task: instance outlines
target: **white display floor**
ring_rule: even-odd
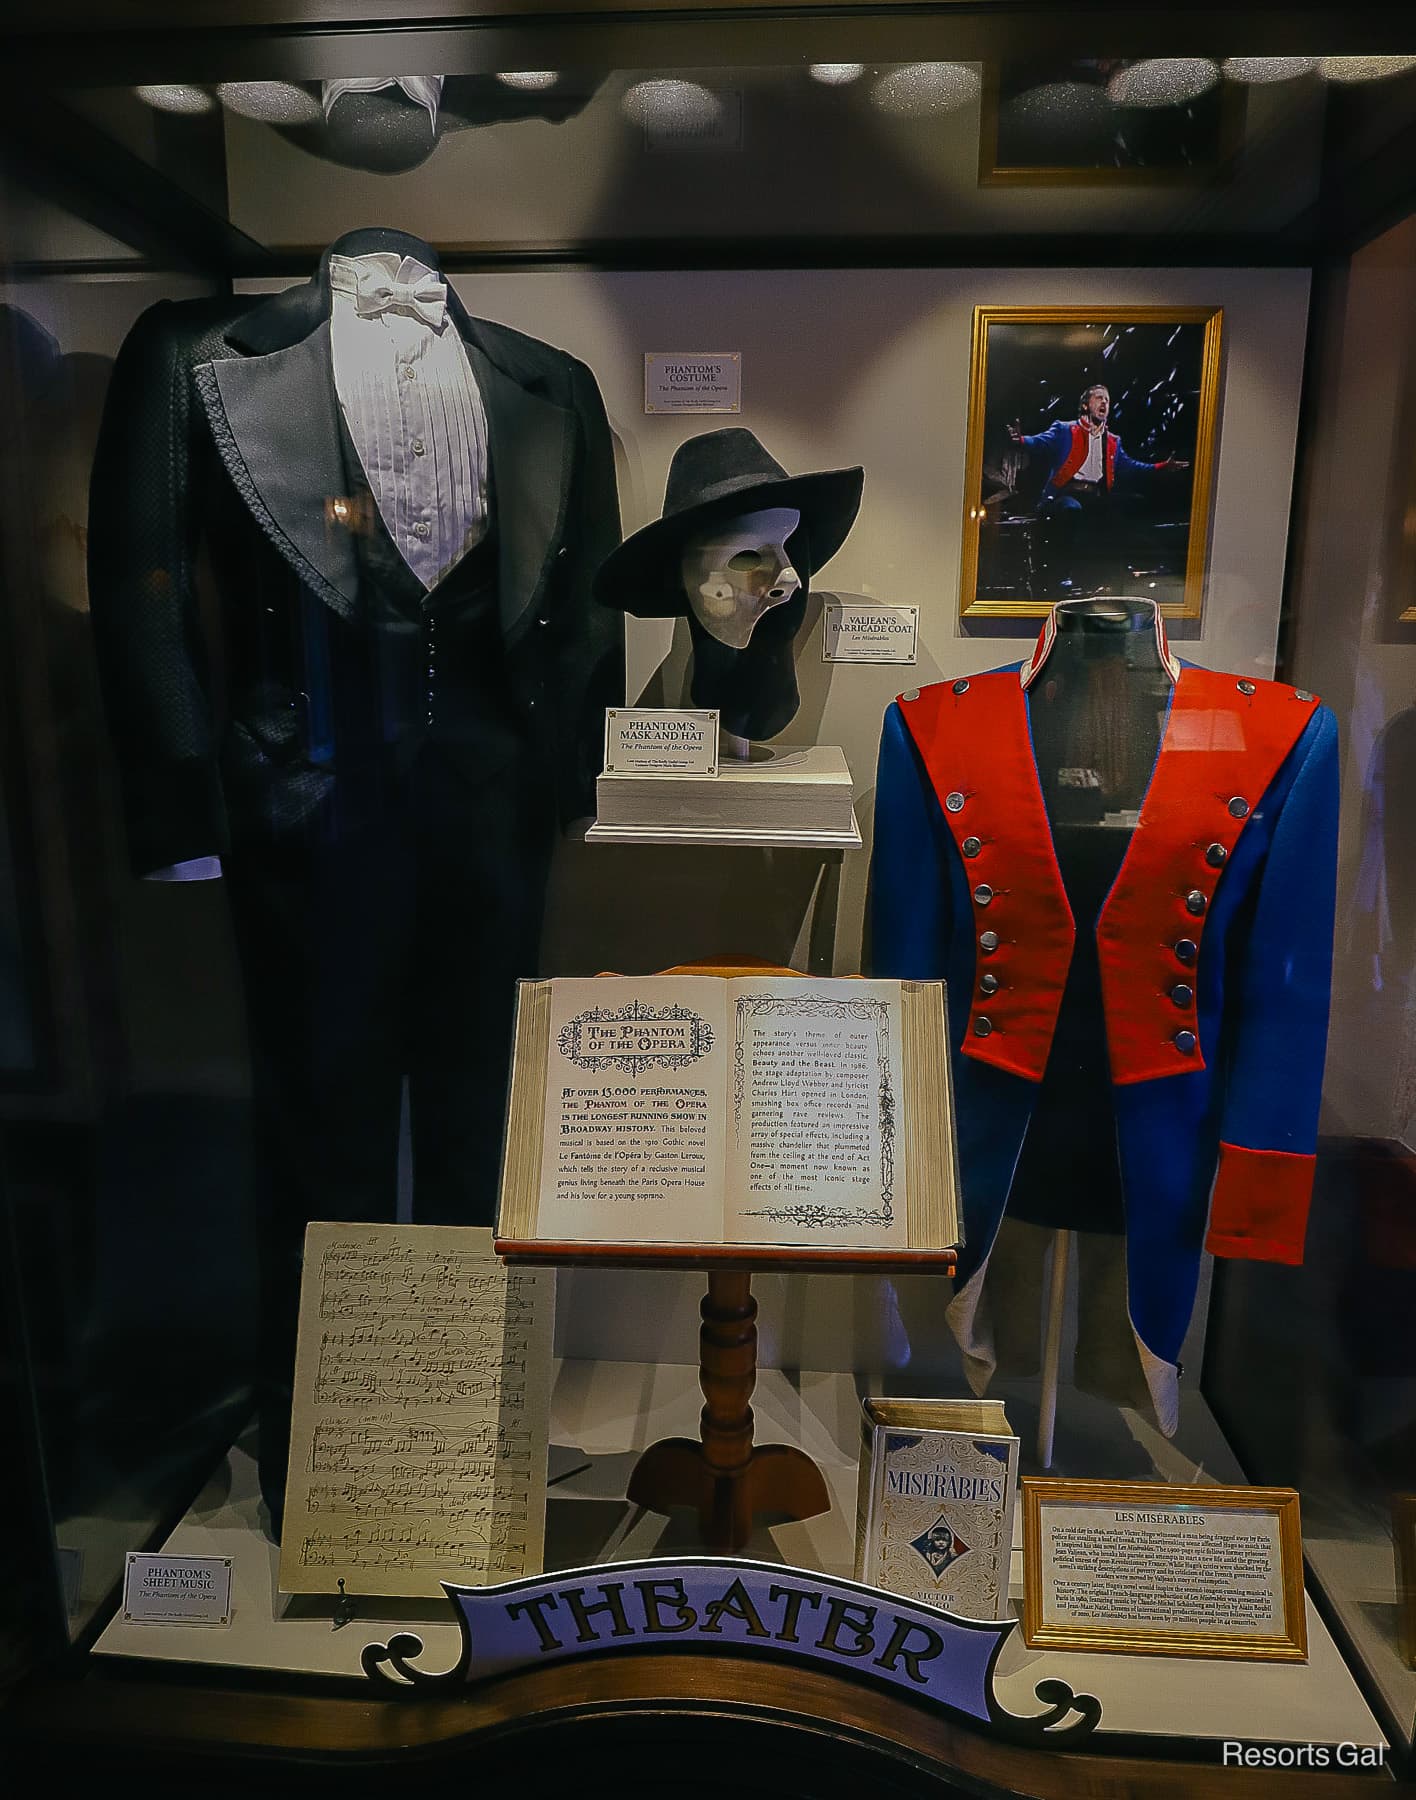
[[[1019,1713],[1040,1710],[1032,1695],[1039,1681],[1056,1677],[1102,1701],[1101,1734],[1184,1740],[1380,1745],[1386,1741],[1310,1600],[1306,1665],[1029,1651],[1016,1633],[999,1660],[996,1689],[1003,1704]],[[425,1640],[420,1668],[451,1667],[460,1649],[459,1631],[443,1603],[359,1600],[355,1620],[335,1630],[329,1598],[290,1598],[277,1592],[278,1551],[263,1530],[254,1461],[244,1445],[237,1446],[163,1546],[169,1553],[233,1557],[233,1617],[226,1628],[110,1623],[95,1648],[102,1655],[339,1677],[358,1677],[362,1647],[406,1623]],[[569,1361],[558,1364],[551,1414],[551,1444],[573,1447],[581,1456],[553,1455],[546,1533],[547,1567],[568,1567],[700,1550],[689,1514],[668,1518],[628,1505],[623,1492],[639,1451],[663,1436],[696,1434],[701,1397],[692,1365]],[[757,1441],[797,1443],[819,1463],[832,1496],[831,1511],[813,1520],[758,1528],[743,1554],[845,1577],[852,1575],[859,1399],[851,1376],[762,1370],[754,1400]],[[1196,1479],[1193,1463],[1155,1470],[1159,1479]],[[1020,1552],[1014,1550],[1013,1593],[1021,1592]],[[558,1462],[576,1471],[554,1481]],[[1169,1447],[1156,1439],[1158,1461]]]

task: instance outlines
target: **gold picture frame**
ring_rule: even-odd
[[[1211,528],[1221,369],[1223,313],[1222,306],[1098,306],[976,307],[973,320],[961,555],[959,615],[966,618],[1046,616],[1058,600],[1100,593],[1155,594],[1166,617],[1201,617]],[[1039,437],[1070,424],[1080,390],[1132,362],[1140,369],[1149,355],[1155,368],[1170,363],[1172,391],[1162,423],[1173,425],[1173,441],[1194,453],[1180,458],[1190,473],[1182,559],[1170,546],[1157,550],[1173,527],[1121,526],[1113,576],[1100,582],[1072,580],[1081,567],[1060,543],[1065,503],[1043,493],[1049,474],[1041,448],[1018,446],[1019,467],[987,468],[991,492],[985,492],[986,459],[1010,442],[1015,423]],[[1125,485],[1139,476],[1128,464],[1125,439],[1132,382],[1113,409],[1117,477],[1122,486],[1112,486],[1112,445],[1107,447],[1102,518],[1123,504]],[[1040,367],[1039,357],[1050,358],[1048,389],[1031,406],[1034,416],[1016,421],[1010,403],[1024,368]],[[1089,574],[1107,573],[1106,560],[1092,545]],[[1153,569],[1132,575],[1137,554],[1158,559]],[[1006,346],[1014,366],[991,385]],[[1129,409],[1139,419],[1152,395],[1136,395]],[[1162,467],[1147,463],[1139,467],[1168,481],[1174,478]],[[1148,328],[1155,335],[1127,344],[1137,330]],[[1176,341],[1187,331],[1193,334],[1175,355]],[[1017,341],[1005,340],[1004,332],[1022,332]],[[1050,409],[1056,416],[1039,432]],[[1185,383],[1184,399],[1172,384]]]
[[[1019,1483],[1024,1526],[1024,1600],[1022,1635],[1028,1647],[1134,1654],[1273,1661],[1307,1661],[1307,1643],[1299,1495],[1289,1488],[1090,1481],[1025,1476]],[[1183,1625],[1172,1628],[1121,1618],[1106,1624],[1098,1614],[1085,1623],[1048,1617],[1044,1555],[1045,1514],[1049,1506],[1143,1514],[1259,1513],[1275,1520],[1278,1562],[1270,1595],[1270,1611],[1283,1617],[1279,1631],[1239,1631]],[[1224,1543],[1223,1534],[1208,1533],[1207,1547]],[[1170,1536],[1171,1560],[1181,1535]],[[1184,1524],[1202,1530],[1204,1521],[1194,1518]],[[1135,1520],[1142,1527],[1159,1521]],[[1080,1561],[1095,1552],[1084,1548]],[[1121,1579],[1135,1581],[1133,1571]]]

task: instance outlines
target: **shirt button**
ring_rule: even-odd
[[[411,365],[406,365],[403,371],[404,379],[411,382],[417,380],[417,370]]]
[[[1214,842],[1209,845],[1206,851],[1205,860],[1212,867],[1220,867],[1226,862],[1229,852],[1222,843]]]
[[[430,533],[430,525],[425,521],[418,521],[412,527],[413,535],[421,539],[426,539]]]
[[[1171,989],[1170,998],[1177,1007],[1187,1007],[1192,1004],[1194,997],[1193,989],[1185,983],[1180,983]]]
[[[974,1034],[980,1037],[987,1037],[992,1034],[994,1028],[990,1018],[981,1015],[974,1021]]]
[[[1193,964],[1197,959],[1198,947],[1195,941],[1183,937],[1173,947],[1176,958],[1183,964]]]
[[[1249,804],[1243,797],[1235,796],[1227,802],[1227,811],[1234,817],[1238,819],[1246,818],[1251,810]]]
[[[999,989],[1000,982],[997,976],[989,972],[982,976],[979,984],[981,992],[986,995],[992,995]]]
[[[945,800],[946,810],[952,814],[956,814],[962,811],[965,803],[965,797],[962,792],[955,790],[947,794]]]
[[[424,441],[420,438],[416,438],[412,440],[411,448],[415,456],[424,456],[426,449]]]
[[[999,947],[1000,939],[998,933],[990,930],[982,933],[979,939],[980,947],[984,953],[992,953]]]
[[[988,884],[980,884],[973,890],[973,898],[977,905],[984,907],[991,903],[994,896],[994,891]]]
[[[1185,904],[1187,911],[1193,915],[1198,916],[1204,913],[1208,904],[1207,896],[1200,890],[1192,889],[1186,896]]]
[[[976,836],[969,836],[962,841],[962,852],[965,857],[971,858],[975,857],[980,853],[982,846],[982,840]]]
[[[1183,1029],[1175,1034],[1173,1041],[1177,1050],[1186,1055],[1193,1054],[1197,1047],[1197,1036],[1192,1030]]]

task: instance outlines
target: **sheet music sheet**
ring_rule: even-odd
[[[478,1228],[312,1223],[307,1229],[300,1311],[290,1468],[282,1537],[281,1591],[333,1594],[341,1577],[349,1594],[440,1596],[439,1576],[477,1585],[540,1571],[542,1558],[553,1309],[553,1272],[505,1269],[493,1255],[491,1230]]]

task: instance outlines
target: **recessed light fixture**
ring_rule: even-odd
[[[915,63],[898,66],[879,78],[872,89],[872,102],[882,110],[903,117],[922,117],[954,111],[975,99],[981,91],[981,78],[976,68],[965,64],[944,62],[940,63]]]
[[[274,81],[270,82],[229,82],[218,85],[217,95],[228,110],[257,121],[283,125],[313,124],[324,117],[319,101],[307,91],[290,83]]]
[[[811,78],[825,85],[836,86],[846,85],[859,80],[865,71],[865,65],[858,63],[830,64],[821,63],[809,64],[808,72]]]
[[[524,91],[537,91],[547,89],[555,85],[560,78],[559,72],[552,70],[539,70],[537,71],[522,71],[498,72],[495,78],[503,84],[511,88]]]
[[[677,79],[657,78],[638,82],[625,91],[621,103],[622,112],[631,122],[642,126],[662,129],[709,125],[720,115],[721,103],[716,95],[700,84]]]
[[[1182,104],[1199,96],[1215,85],[1219,78],[1219,67],[1212,61],[1202,58],[1171,58],[1140,61],[1118,72],[1107,85],[1108,96],[1117,104],[1132,107],[1163,107]]]
[[[189,84],[148,84],[135,87],[134,92],[145,104],[157,110],[180,115],[198,115],[213,110],[216,103],[211,93],[202,87]]]
[[[1382,79],[1401,73],[1416,66],[1416,56],[1333,56],[1321,58],[1319,64],[1320,72],[1331,81],[1345,83]]]
[[[1222,73],[1227,79],[1240,83],[1255,85],[1268,85],[1302,77],[1316,68],[1318,59],[1309,57],[1230,57],[1222,63]]]

